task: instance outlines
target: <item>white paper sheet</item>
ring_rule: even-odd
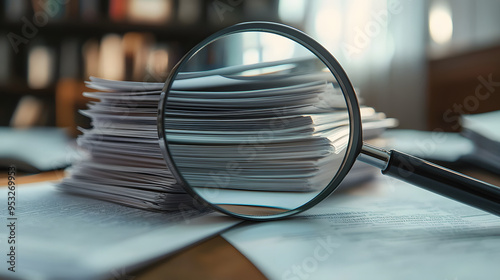
[[[381,175],[367,187],[370,191],[368,195],[335,195],[302,215],[282,221],[241,225],[223,234],[228,241],[247,257],[270,279],[288,279],[292,280],[313,279],[429,279],[455,280],[462,279],[498,279],[500,271],[500,218],[436,195],[407,184]]]
[[[19,171],[33,172],[48,171],[64,168],[71,164],[71,160],[77,156],[75,149],[71,146],[71,142],[65,130],[64,129],[43,127],[24,129],[19,129],[7,127],[0,127],[0,167],[5,169],[12,164],[16,165]]]
[[[146,211],[88,198],[76,196],[57,191],[51,183],[39,183],[19,186],[16,192],[16,263],[15,272],[9,271],[6,256],[8,231],[5,225],[0,226],[0,251],[2,255],[0,265],[0,278],[39,279],[109,279],[119,277],[127,277],[133,270],[194,243],[214,235],[238,223],[240,221],[218,214],[208,214],[203,216],[194,212],[160,213]],[[3,186],[0,190],[0,199],[2,223],[7,223],[7,188]]]

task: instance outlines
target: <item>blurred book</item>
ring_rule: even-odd
[[[500,174],[500,132],[499,128],[500,118],[500,110],[486,113],[461,116],[461,120],[462,130],[461,134],[472,141],[474,145],[474,151],[470,154],[469,159],[472,162],[483,168],[495,173]]]
[[[47,118],[47,113],[44,104],[41,99],[28,95],[24,95],[19,101],[10,120],[10,126],[14,128],[28,128],[43,125]]]
[[[107,79],[123,80],[125,76],[125,61],[123,39],[121,35],[115,34],[106,34],[101,40],[98,63],[98,67],[99,75],[104,78]]]
[[[0,65],[0,85],[3,85],[8,83],[11,75],[11,62],[12,54],[11,52],[12,48],[7,38],[3,33],[1,37],[0,35],[0,61],[3,61]]]
[[[294,70],[307,68],[308,60],[272,62],[287,65],[295,65],[293,69],[274,71],[269,63],[238,66],[205,71],[179,73],[170,92],[168,117],[164,120],[171,149],[175,148],[176,165],[188,167],[183,175],[192,184],[207,187],[216,187],[207,170],[223,170],[228,162],[238,162],[240,166],[239,172],[230,187],[234,189],[246,189],[250,186],[271,191],[314,191],[325,186],[332,179],[330,164],[335,163],[343,156],[349,140],[349,116],[342,93],[324,78],[324,73],[305,75]],[[158,106],[164,83],[114,81],[91,77],[88,87],[101,92],[84,93],[84,96],[100,100],[88,103],[88,109],[81,112],[92,120],[93,129],[80,129],[84,133],[77,140],[79,146],[88,151],[88,156],[73,165],[68,176],[60,185],[63,190],[150,210],[174,210],[179,204],[192,202],[167,166],[158,142]],[[386,128],[396,126],[396,120],[387,118],[370,107],[362,106],[361,111],[365,139],[378,137]],[[257,135],[266,139],[259,138],[259,151],[252,160],[248,160],[248,154],[240,151],[242,145]],[[356,165],[353,170],[353,182],[374,174],[363,165]],[[259,75],[238,79],[235,74],[255,70]],[[276,119],[284,119],[283,127],[273,129]],[[272,135],[260,133],[265,127],[273,128]],[[269,68],[273,75],[265,75]],[[296,176],[296,172],[303,172],[302,176]]]
[[[80,71],[81,67],[80,62],[80,46],[78,40],[75,38],[68,38],[61,41],[59,64],[59,78],[77,78],[81,76]]]
[[[122,21],[126,19],[127,13],[127,7],[128,1],[118,0],[110,0],[109,3],[109,16],[112,20],[117,21]]]
[[[102,12],[100,10],[100,1],[98,0],[87,0],[83,1],[78,1],[79,3],[79,9],[80,17],[81,17],[83,21],[93,21],[97,19],[101,16]]]
[[[126,11],[128,18],[131,22],[138,23],[164,23],[170,20],[172,16],[173,12],[173,0],[129,0],[127,3]],[[126,2],[122,1],[118,0],[120,2]]]
[[[28,71],[27,82],[29,87],[33,89],[40,89],[48,87],[54,80],[55,64],[55,54],[52,48],[48,46],[43,45],[39,45],[31,48],[29,52],[28,59]]]
[[[187,25],[195,24],[196,23],[201,20],[202,14],[202,1],[200,0],[184,0],[182,1],[178,1],[178,10],[176,14],[177,16],[177,20],[181,23]]]
[[[85,1],[71,0],[67,0],[65,1],[58,1],[60,4],[65,5],[64,10],[64,16],[63,14],[64,20],[79,18],[80,12],[80,2],[87,2]]]
[[[42,1],[36,0],[31,0],[33,11],[35,15],[44,15],[46,22],[51,21],[56,21],[64,19],[65,16],[71,16],[71,12],[68,10],[73,6],[75,1],[68,0],[64,1],[56,0],[46,0]]]
[[[81,71],[85,77],[98,76],[105,79],[116,80],[145,81],[163,81],[168,76],[168,72],[173,66],[172,61],[178,59],[179,48],[177,44],[157,43],[154,35],[150,33],[138,32],[127,32],[122,36],[115,34],[107,34],[102,38],[100,42],[94,39],[90,39],[85,42],[81,48],[81,63],[83,67],[83,71]],[[75,71],[75,64],[80,64],[79,60],[75,61],[75,52],[79,51],[73,43],[73,39],[63,40],[60,64],[62,70],[61,77],[72,76]],[[79,70],[77,76],[81,76]]]
[[[146,72],[154,81],[163,80],[165,79],[163,78],[168,76],[168,71],[171,67],[172,53],[168,45],[157,44],[157,45],[151,47],[149,52],[147,54],[147,59],[145,67]],[[143,80],[145,77],[143,75]]]
[[[83,70],[85,77],[99,75],[99,55],[100,49],[99,42],[95,39],[89,39],[83,44],[82,49]]]
[[[153,35],[148,33],[130,32],[123,35],[123,45],[125,60],[125,80],[142,81],[145,75],[145,70],[147,66],[148,62],[148,57],[153,49],[155,40]],[[163,65],[163,69],[167,69],[166,65]]]
[[[28,0],[5,0],[4,2],[3,0],[5,14],[5,18],[10,21],[18,21],[24,16],[25,16],[28,10],[30,4]]]

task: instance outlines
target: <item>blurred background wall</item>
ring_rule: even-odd
[[[75,126],[88,126],[88,121],[76,112],[88,102],[80,95],[85,89],[84,82],[91,75],[109,79],[164,82],[170,68],[194,45],[215,31],[238,22],[253,20],[265,20],[285,23],[303,30],[324,45],[342,63],[363,102],[399,119],[401,128],[455,131],[459,129],[457,115],[467,113],[477,113],[500,109],[500,1],[488,0],[428,0],[424,1],[406,0],[247,0],[37,0],[2,0],[0,8],[0,126],[52,126],[69,127],[76,133]]]

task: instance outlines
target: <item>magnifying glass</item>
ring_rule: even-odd
[[[180,185],[198,201],[229,215],[250,220],[273,220],[296,214],[315,205],[332,193],[339,185],[357,159],[381,169],[382,173],[419,186],[425,189],[500,216],[500,188],[406,154],[394,150],[388,151],[363,143],[360,108],[353,88],[345,72],[333,56],[317,42],[299,30],[281,24],[265,22],[249,22],[231,26],[212,35],[190,50],[173,69],[165,83],[159,107],[158,122],[159,141],[166,163]]]

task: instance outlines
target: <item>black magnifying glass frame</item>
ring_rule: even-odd
[[[299,30],[286,25],[270,22],[247,22],[234,25],[221,30],[213,34],[192,48],[171,70],[161,94],[158,112],[158,134],[161,151],[169,169],[177,181],[187,193],[191,195],[197,202],[210,207],[215,210],[237,218],[254,221],[263,221],[279,219],[297,214],[311,208],[327,197],[336,189],[347,174],[356,160],[363,146],[361,119],[358,101],[353,87],[346,73],[332,54],[317,42],[306,34]],[[350,132],[349,139],[345,154],[339,169],[328,185],[312,199],[299,207],[282,213],[262,216],[257,216],[238,214],[212,204],[207,201],[191,188],[180,172],[169,150],[168,137],[165,131],[165,112],[170,90],[179,72],[191,57],[210,43],[222,37],[241,32],[264,32],[271,33],[285,37],[299,44],[307,49],[322,61],[336,79],[343,93],[349,116],[349,126]]]
[[[329,195],[336,189],[347,174],[357,159],[380,169],[382,173],[476,208],[500,216],[500,187],[476,179],[410,155],[393,150],[387,151],[362,142],[362,125],[358,102],[353,88],[345,72],[335,58],[322,46],[303,32],[288,26],[276,23],[266,22],[250,22],[235,25],[219,31],[206,39],[189,51],[174,68],[168,77],[161,95],[158,113],[158,130],[160,147],[168,166],[178,183],[199,202],[207,205],[220,212],[236,217],[252,221],[274,220],[293,215],[306,210],[317,204]],[[266,216],[253,216],[234,213],[212,204],[201,197],[188,185],[170,155],[167,138],[165,134],[164,120],[165,107],[167,103],[168,94],[179,71],[185,63],[203,47],[221,37],[245,31],[252,32],[266,32],[276,34],[292,40],[307,49],[322,61],[336,79],[343,93],[349,116],[349,124],[350,132],[348,144],[341,166],[331,181],[321,192],[308,202],[294,209],[282,213]]]

